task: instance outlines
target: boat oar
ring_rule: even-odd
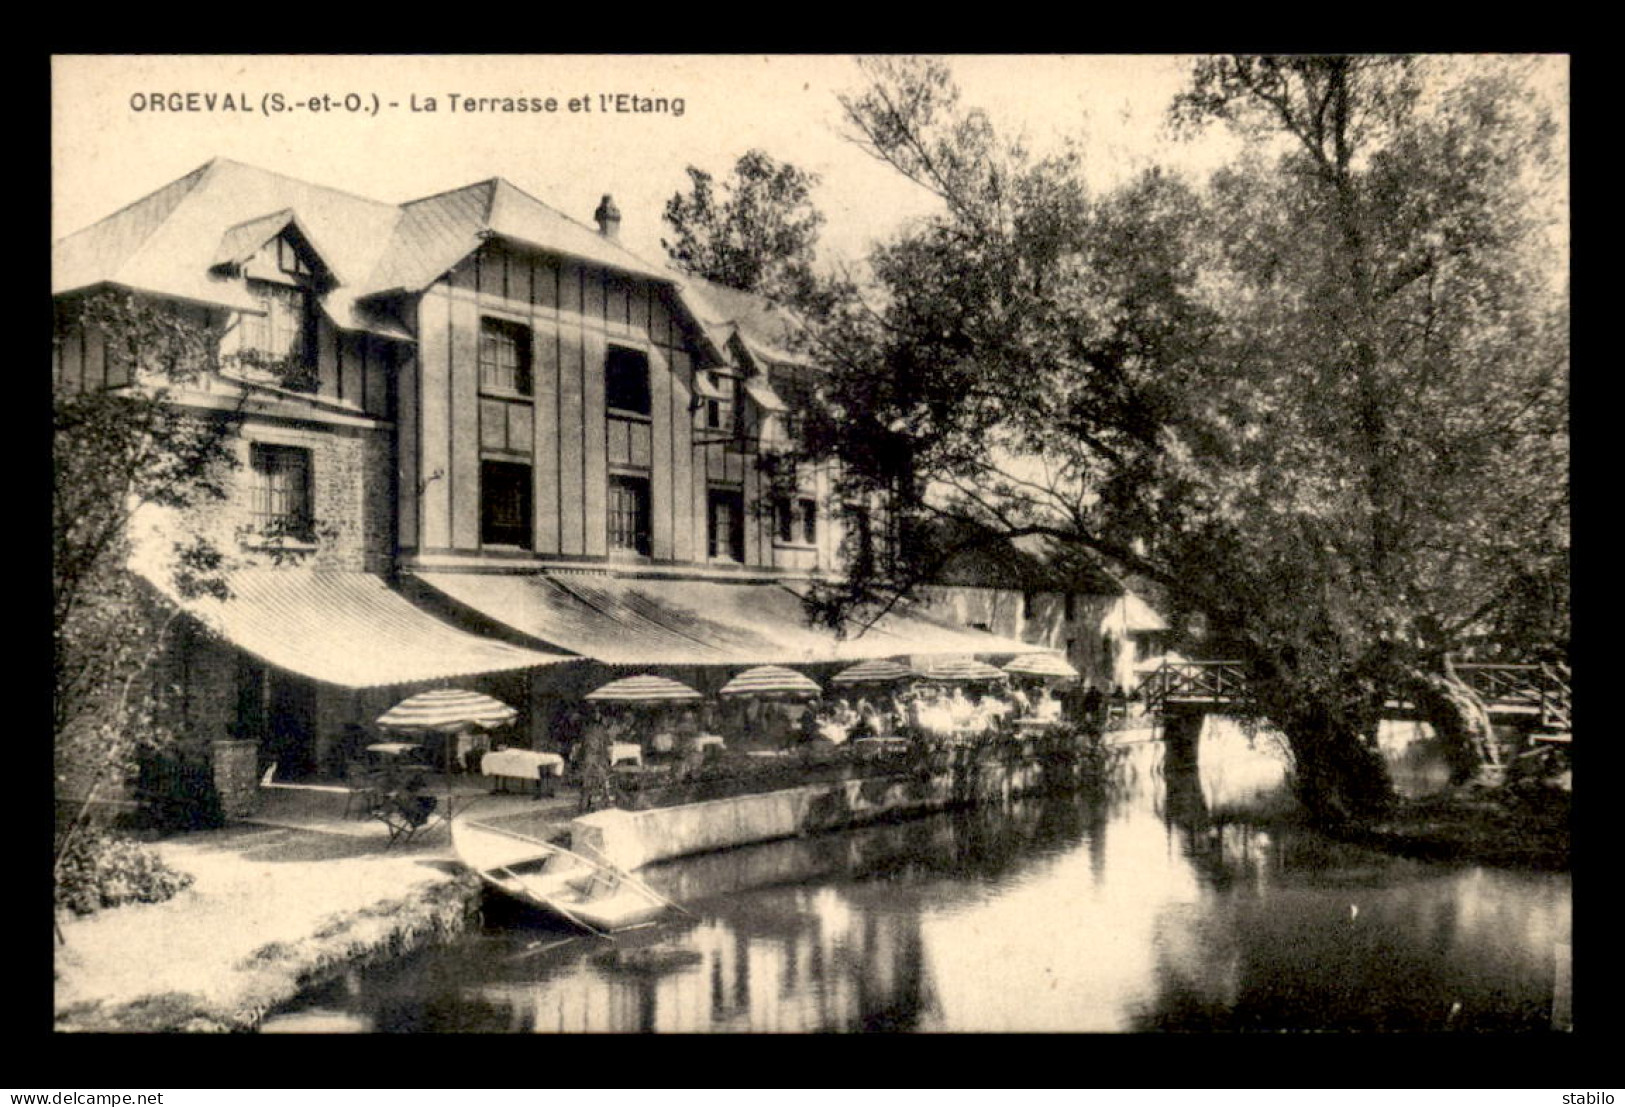
[[[546,897],[545,901],[548,906],[557,911],[573,923],[587,930],[602,939],[611,940],[610,935],[592,926],[558,902],[557,897]],[[495,871],[502,873],[522,886],[526,885],[524,880],[507,867],[499,867]]]
[[[697,917],[693,913],[678,903],[664,896],[645,883],[628,872],[622,872],[623,878],[656,900],[691,917]]]
[[[611,870],[624,880],[659,902],[692,917],[697,917],[681,905],[659,893],[628,871],[612,864],[600,854],[596,863]],[[582,848],[597,854],[598,852],[594,847],[583,844]]]
[[[551,942],[534,942],[519,952],[509,956],[506,961],[512,962],[539,955],[577,940],[579,938],[572,937],[559,939]]]

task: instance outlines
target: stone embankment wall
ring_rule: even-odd
[[[590,850],[622,868],[632,869],[664,859],[850,826],[891,817],[998,799],[1048,785],[1042,765],[1032,760],[1007,765],[984,760],[935,774],[894,774],[820,783],[759,794],[635,812],[611,809],[576,818],[571,824],[574,847]]]

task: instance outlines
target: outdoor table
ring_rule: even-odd
[[[519,780],[533,783],[539,791],[543,776],[560,777],[564,772],[564,758],[556,753],[515,749],[509,749],[487,753],[482,757],[480,767],[482,775],[496,778],[500,786],[509,780]]]
[[[410,752],[419,751],[423,748],[421,744],[406,742],[386,742],[371,744],[365,748],[369,752],[394,757],[404,756]]]
[[[726,747],[722,735],[707,734],[697,736],[694,741],[695,749],[702,751],[707,748],[713,747],[721,749]]]
[[[636,743],[611,743],[610,754],[611,766],[624,761],[629,761],[639,766],[643,765],[643,752],[641,746]]]
[[[894,736],[858,738],[853,744],[854,748],[863,753],[873,755],[902,752],[908,748],[910,739]]]

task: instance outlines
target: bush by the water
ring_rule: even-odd
[[[57,906],[85,916],[103,908],[134,902],[162,902],[194,883],[192,875],[169,868],[151,848],[133,840],[96,830],[85,830],[70,844],[58,871],[55,896]]]

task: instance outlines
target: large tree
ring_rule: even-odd
[[[830,370],[823,411],[810,417],[812,451],[842,459],[848,496],[883,492],[894,505],[892,556],[870,560],[830,606],[904,595],[931,572],[944,552],[908,541],[914,522],[941,513],[973,519],[1004,535],[1036,533],[1104,555],[1163,584],[1179,609],[1202,612],[1222,646],[1250,663],[1258,708],[1289,736],[1305,800],[1331,818],[1370,813],[1390,796],[1375,737],[1386,698],[1413,698],[1457,748],[1463,777],[1485,736],[1486,718],[1449,671],[1449,657],[1538,581],[1562,583],[1567,548],[1566,289],[1554,278],[1538,194],[1550,181],[1552,128],[1513,66],[1491,58],[1219,58],[1198,63],[1177,112],[1184,123],[1234,125],[1252,141],[1244,158],[1201,187],[1154,170],[1103,196],[1088,194],[1074,153],[1040,160],[1000,140],[985,115],[962,109],[946,67],[931,61],[887,59],[867,63],[870,85],[844,102],[858,142],[943,200],[943,212],[875,253],[873,288],[818,316],[813,338]]]
[[[811,193],[818,183],[817,176],[776,160],[759,149],[743,153],[719,188],[711,173],[691,166],[686,170],[691,182],[688,192],[675,194],[668,202],[663,216],[674,232],[674,239],[661,243],[680,270],[742,291],[786,295],[809,285],[815,245],[824,219],[811,202]]]
[[[137,755],[171,740],[158,712],[164,689],[154,680],[155,664],[167,646],[177,609],[131,571],[132,521],[144,510],[159,508],[182,512],[223,499],[235,457],[230,444],[237,420],[236,411],[201,411],[176,403],[175,389],[196,384],[218,367],[218,331],[174,305],[155,304],[113,289],[58,304],[57,341],[77,343],[92,335],[129,383],[119,387],[85,387],[59,377],[53,388],[53,502],[54,725],[58,794],[78,795],[80,806],[60,845],[64,850],[98,794],[132,768]],[[164,568],[177,594],[227,596],[226,558],[209,543],[173,530]]]

